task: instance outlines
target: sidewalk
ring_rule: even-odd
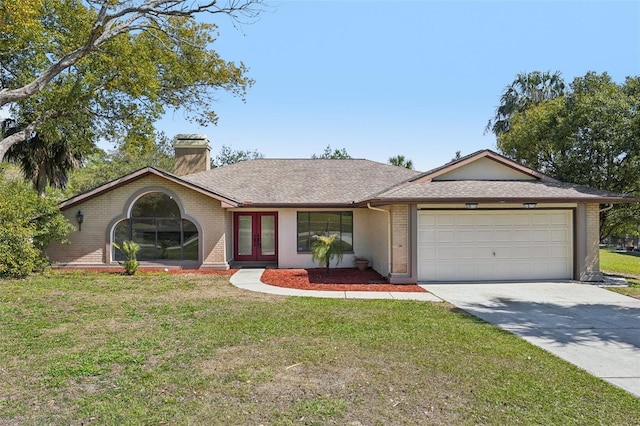
[[[358,299],[384,299],[441,302],[441,299],[428,292],[423,293],[413,292],[380,292],[358,291],[328,291],[306,290],[278,287],[265,284],[260,281],[264,269],[241,269],[230,278],[231,284],[239,288],[251,291],[284,296],[295,296],[325,298]]]

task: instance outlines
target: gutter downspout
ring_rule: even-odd
[[[392,269],[392,243],[391,236],[392,238],[391,225],[391,214],[390,210],[387,210],[371,206],[371,204],[367,202],[367,208],[371,210],[376,211],[383,212],[387,214],[387,225],[388,231],[387,229],[388,245],[388,277],[391,277]]]

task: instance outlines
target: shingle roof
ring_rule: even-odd
[[[444,202],[487,201],[496,202],[505,201],[520,202],[525,201],[552,202],[573,201],[609,203],[616,202],[633,202],[636,198],[615,193],[562,182],[524,181],[458,180],[460,181],[446,181],[412,182],[392,188],[378,195],[378,201],[387,202],[397,201],[412,202]]]
[[[351,204],[370,197],[417,176],[419,172],[403,168],[361,159],[258,159],[230,165],[181,177],[185,180],[204,188],[208,188],[216,193],[232,195],[235,200],[245,205],[340,205]]]
[[[64,201],[59,207],[66,209],[103,193],[151,174],[159,176],[221,201],[227,207],[253,206],[285,207],[289,206],[324,207],[355,205],[362,206],[369,202],[379,205],[398,203],[514,202],[576,202],[621,203],[638,202],[634,197],[546,179],[514,181],[470,180],[441,181],[423,180],[424,175],[417,171],[361,159],[328,160],[324,159],[261,159],[248,161],[185,176],[178,176],[150,167],[141,169]]]
[[[208,188],[201,187],[196,184],[187,181],[181,177],[176,176],[170,173],[148,166],[132,172],[128,174],[72,197],[59,204],[60,209],[64,210],[114,189],[125,185],[150,175],[154,175],[168,180],[191,189],[218,200],[224,205],[237,208],[237,204],[233,198],[226,196]]]

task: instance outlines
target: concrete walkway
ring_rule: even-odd
[[[577,283],[537,283],[475,284],[431,284],[422,286],[441,298],[478,317],[516,335],[633,394],[640,397],[640,300],[621,295],[593,285]]]
[[[231,284],[239,288],[252,291],[277,295],[328,298],[359,299],[384,299],[407,300],[441,302],[442,300],[430,293],[408,292],[380,292],[358,291],[328,291],[306,290],[295,289],[273,286],[265,284],[260,281],[264,269],[241,269],[230,278]]]

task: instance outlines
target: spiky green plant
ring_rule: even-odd
[[[341,240],[337,234],[333,234],[329,235],[318,235],[314,236],[314,240],[311,247],[312,260],[318,262],[326,267],[326,273],[330,275],[330,263],[335,257],[337,265],[341,262],[343,258],[344,247]]]
[[[125,262],[120,263],[124,266],[127,275],[133,275],[137,272],[139,265],[136,256],[137,252],[140,251],[140,246],[136,243],[132,241],[123,241],[121,246],[116,243],[113,243],[113,246],[125,254],[126,258]]]

